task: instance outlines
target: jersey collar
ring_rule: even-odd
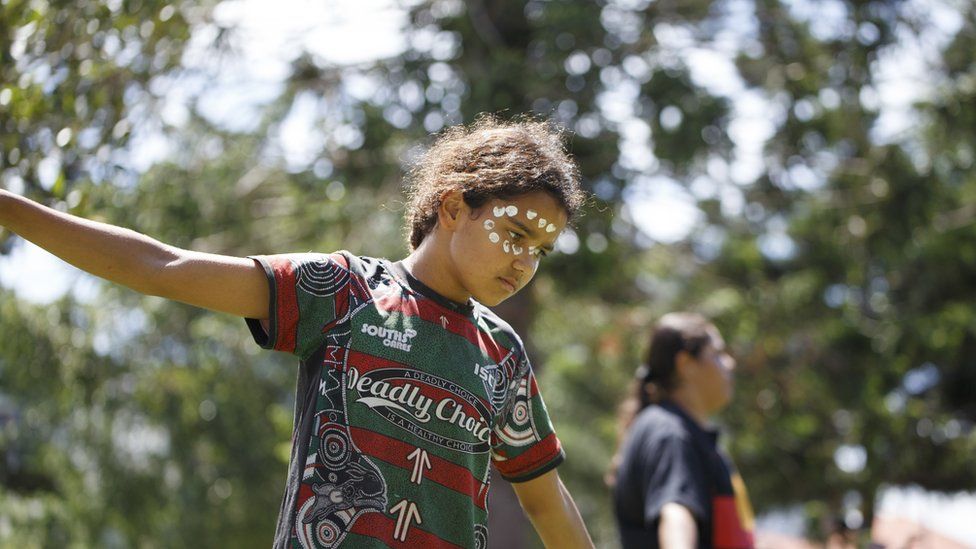
[[[409,288],[427,297],[446,308],[452,311],[465,316],[471,316],[474,309],[474,300],[469,298],[466,303],[459,303],[443,296],[420,281],[411,275],[401,261],[389,263],[388,267],[391,273],[402,280]]]

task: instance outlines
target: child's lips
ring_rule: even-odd
[[[498,277],[504,287],[510,292],[515,292],[517,288],[516,284],[514,280],[508,277]]]

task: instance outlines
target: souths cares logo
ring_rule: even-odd
[[[389,347],[409,352],[412,345],[412,339],[417,335],[417,331],[409,328],[401,331],[391,328],[363,323],[360,332],[371,336],[383,339],[383,345]]]
[[[347,379],[347,389],[356,393],[355,401],[365,405],[391,423],[423,439],[448,449],[474,454],[488,451],[491,431],[488,419],[492,416],[487,406],[472,393],[454,382],[425,372],[402,368],[384,368],[361,373],[354,367],[349,367]]]

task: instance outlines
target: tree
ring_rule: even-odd
[[[672,309],[697,309],[714,318],[740,359],[739,399],[728,415],[736,457],[759,510],[802,504],[811,519],[811,535],[825,535],[844,517],[870,523],[873,499],[884,484],[914,483],[947,490],[975,485],[967,459],[974,449],[971,350],[976,344],[972,317],[973,231],[973,7],[946,3],[929,14],[904,1],[831,2],[818,11],[798,2],[606,1],[461,2],[440,0],[410,5],[404,54],[374,63],[337,67],[310,53],[296,57],[281,95],[262,107],[254,127],[236,131],[210,123],[192,103],[184,125],[159,127],[170,139],[172,156],[137,178],[113,152],[148,121],[160,78],[173,78],[192,22],[206,19],[204,9],[151,3],[51,8],[46,19],[21,2],[4,4],[3,81],[18,84],[0,88],[3,184],[192,248],[237,254],[345,247],[367,255],[398,256],[406,251],[400,231],[401,173],[427,134],[486,112],[549,116],[566,128],[593,202],[528,289],[501,311],[527,338],[555,424],[570,457],[561,470],[600,545],[616,539],[602,475],[615,444],[614,410],[640,357],[652,319]],[[19,434],[4,446],[40,465],[2,478],[20,518],[35,501],[43,501],[44,517],[32,522],[30,539],[81,539],[118,546],[153,539],[248,545],[267,536],[286,458],[275,444],[288,439],[290,368],[281,357],[253,359],[243,328],[229,320],[109,288],[97,307],[68,300],[44,312],[4,296],[5,327],[30,327],[0,349],[8,364],[25,355],[51,376],[70,376],[52,395],[38,395],[28,374],[0,367],[21,418],[46,418],[37,429],[49,434],[69,404],[84,418],[109,413],[99,426],[65,428],[93,458],[81,465],[67,459],[67,447]],[[882,103],[891,57],[912,40],[928,55],[930,87],[909,112],[915,119],[898,134],[883,133],[891,113]],[[680,197],[692,220],[685,236],[655,239],[641,204],[656,203],[664,192]],[[124,446],[113,433],[141,430],[170,442],[145,457],[154,467],[136,470],[111,454]],[[287,160],[285,128],[296,117],[310,118],[309,151],[299,163]],[[116,481],[86,508],[70,488],[84,485],[91,470]],[[493,545],[532,544],[508,522],[492,532]],[[107,494],[123,498],[131,516],[112,514]],[[166,502],[159,516],[151,516],[145,494]],[[187,527],[174,533],[164,526],[173,516]],[[82,51],[89,41],[103,53],[93,59]],[[217,520],[209,497],[229,512]],[[232,37],[234,29],[217,29],[218,39]],[[69,339],[79,351],[63,359]],[[48,329],[42,316],[63,319]],[[497,503],[494,517],[512,517]],[[956,22],[941,31],[933,20]]]
[[[972,95],[954,87],[961,75],[952,53],[971,40],[972,7],[958,7],[960,27],[943,48],[928,53],[939,62],[929,69],[936,82],[934,98],[915,107],[924,131],[907,131],[885,141],[881,121],[886,114],[874,98],[885,88],[889,59],[911,43],[924,44],[940,31],[928,17],[899,2],[842,3],[843,17],[831,34],[817,27],[817,19],[792,13],[776,2],[758,3],[762,56],[740,56],[739,67],[746,80],[781,106],[783,115],[765,149],[766,172],[747,191],[746,220],[726,222],[726,240],[721,252],[690,290],[712,293],[711,307],[725,326],[734,326],[746,375],[738,391],[748,396],[730,422],[755,428],[738,429],[737,450],[754,491],[767,506],[806,502],[807,513],[820,525],[811,532],[825,534],[836,524],[853,529],[871,525],[874,499],[883,486],[916,483],[928,489],[950,491],[974,487],[972,471],[963,464],[974,443],[967,379],[972,310],[958,301],[969,292],[973,263],[969,246],[973,224],[964,199],[972,192],[972,178],[965,174],[965,155],[974,137],[968,127],[939,113],[952,104],[961,118]],[[943,132],[953,134],[952,144],[941,139]],[[737,296],[734,288],[751,288],[747,294]]]
[[[4,129],[0,145],[0,179],[6,187],[35,196],[65,201],[71,195],[70,205],[75,208],[82,199],[81,193],[70,194],[77,182],[87,180],[99,182],[111,179],[129,164],[117,152],[138,128],[142,134],[160,100],[160,87],[180,70],[181,56],[190,32],[190,22],[206,14],[200,3],[172,4],[164,1],[124,2],[65,2],[52,4],[12,0],[0,8],[0,73],[0,125]]]

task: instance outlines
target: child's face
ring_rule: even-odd
[[[567,213],[556,199],[545,191],[536,191],[508,199],[493,199],[474,211],[465,207],[451,242],[451,252],[459,282],[478,301],[489,306],[497,305],[521,289],[532,279],[542,257],[551,252],[557,238],[567,223]]]

